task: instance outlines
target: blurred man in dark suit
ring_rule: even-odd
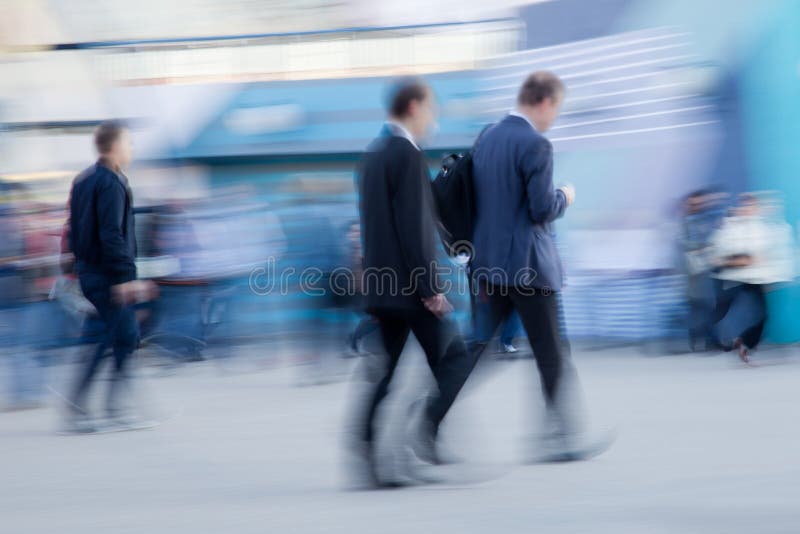
[[[374,446],[376,434],[375,423],[376,411],[387,394],[393,374],[410,333],[414,334],[423,349],[439,389],[428,401],[423,413],[421,429],[415,429],[414,449],[421,459],[436,462],[435,441],[439,425],[453,402],[468,373],[469,361],[465,346],[454,324],[446,318],[452,307],[440,289],[437,278],[435,210],[428,167],[418,144],[435,120],[434,96],[426,83],[417,79],[408,79],[398,83],[392,92],[389,104],[389,118],[379,136],[369,147],[361,164],[358,180],[364,259],[363,288],[367,309],[378,321],[387,357],[386,365],[370,393],[359,432],[359,448],[366,463],[370,483],[375,486],[390,486],[402,483],[396,478],[382,476],[377,469]]]
[[[565,93],[564,85],[554,74],[536,71],[528,77],[519,91],[516,109],[482,135],[473,151],[473,168],[475,203],[474,257],[472,263],[472,279],[476,294],[477,355],[483,349],[498,327],[514,310],[518,312],[532,348],[542,382],[547,409],[548,426],[536,456],[540,460],[571,460],[584,458],[601,451],[602,447],[590,446],[578,439],[577,417],[571,411],[565,398],[565,379],[570,374],[569,347],[560,330],[558,309],[563,279],[562,265],[554,242],[551,224],[564,214],[575,198],[575,191],[570,185],[555,189],[553,183],[553,147],[543,135],[557,118]]]

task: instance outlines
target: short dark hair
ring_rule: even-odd
[[[111,149],[113,145],[127,128],[123,122],[115,120],[103,121],[95,130],[94,139],[95,146],[99,154],[107,154]]]
[[[553,73],[546,71],[536,71],[529,75],[521,87],[518,94],[518,104],[523,105],[536,105],[549,98],[556,101],[565,91],[565,87],[562,81]]]
[[[738,200],[739,205],[758,204],[759,199],[755,194],[748,192],[744,192],[739,195]]]
[[[429,95],[430,90],[428,84],[420,78],[404,78],[399,80],[394,83],[389,93],[388,104],[388,109],[391,116],[398,118],[404,118],[408,113],[410,105],[412,101],[424,101]]]

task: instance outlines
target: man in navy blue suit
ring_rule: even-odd
[[[551,224],[563,215],[576,196],[572,186],[553,187],[553,147],[544,135],[558,116],[565,92],[562,82],[550,72],[535,72],[526,79],[519,92],[516,109],[481,135],[473,153],[476,216],[473,244],[472,278],[476,299],[476,354],[480,353],[499,326],[514,310],[518,312],[532,348],[542,382],[547,409],[548,427],[536,458],[545,461],[561,461],[582,459],[601,451],[602,447],[590,446],[577,437],[581,434],[566,399],[565,378],[572,374],[568,344],[559,327],[559,296],[563,280],[563,270],[553,237]]]

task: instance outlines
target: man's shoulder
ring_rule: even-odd
[[[74,178],[73,185],[93,183],[100,184],[110,184],[119,181],[115,173],[103,165],[93,164],[82,171]]]
[[[124,192],[124,187],[114,172],[107,168],[101,165],[94,164],[88,167],[74,178],[72,185],[71,197],[76,200],[80,197],[84,197],[93,191],[100,193],[111,191],[117,191]]]
[[[392,136],[387,139],[385,150],[386,153],[392,155],[401,155],[405,157],[422,157],[422,153],[412,143],[412,142],[405,138],[400,136]]]
[[[543,135],[538,132],[522,119],[514,116],[508,116],[500,121],[488,130],[485,134],[486,138],[495,138],[502,137],[506,139],[510,138],[517,141],[529,143],[540,143],[547,140]]]
[[[406,161],[416,158],[423,158],[422,154],[411,142],[404,138],[397,136],[378,137],[370,144],[364,156],[365,162],[374,161]]]
[[[552,144],[550,140],[539,132],[534,132],[534,138],[531,142],[532,146],[537,149],[544,152],[552,152]]]
[[[525,153],[540,155],[552,152],[552,145],[549,139],[531,127],[526,129],[522,129],[517,135],[517,140],[519,144],[523,149]]]
[[[72,180],[71,193],[70,195],[72,202],[81,201],[80,199],[85,196],[84,193],[96,188],[98,177],[97,165],[91,165],[82,171]]]
[[[86,168],[76,175],[72,182],[73,186],[77,186],[86,182],[91,179],[96,175],[97,171],[97,164],[93,164]]]
[[[544,136],[522,121],[511,120],[507,119],[501,121],[487,131],[485,135],[478,144],[479,148],[481,146],[501,144],[505,146],[510,146],[522,149],[522,153],[532,152],[539,153],[552,148],[550,141]]]

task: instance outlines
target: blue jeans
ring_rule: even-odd
[[[514,339],[516,338],[522,327],[521,319],[515,309],[506,319],[502,328],[500,340],[503,345],[511,345]]]
[[[491,324],[489,306],[485,303],[475,302],[474,309],[474,326],[473,339],[478,342],[487,343],[493,338],[495,331],[491,330],[489,325]],[[501,343],[505,345],[510,345],[519,334],[522,328],[520,316],[516,310],[512,310],[509,314],[503,321],[500,336]]]

